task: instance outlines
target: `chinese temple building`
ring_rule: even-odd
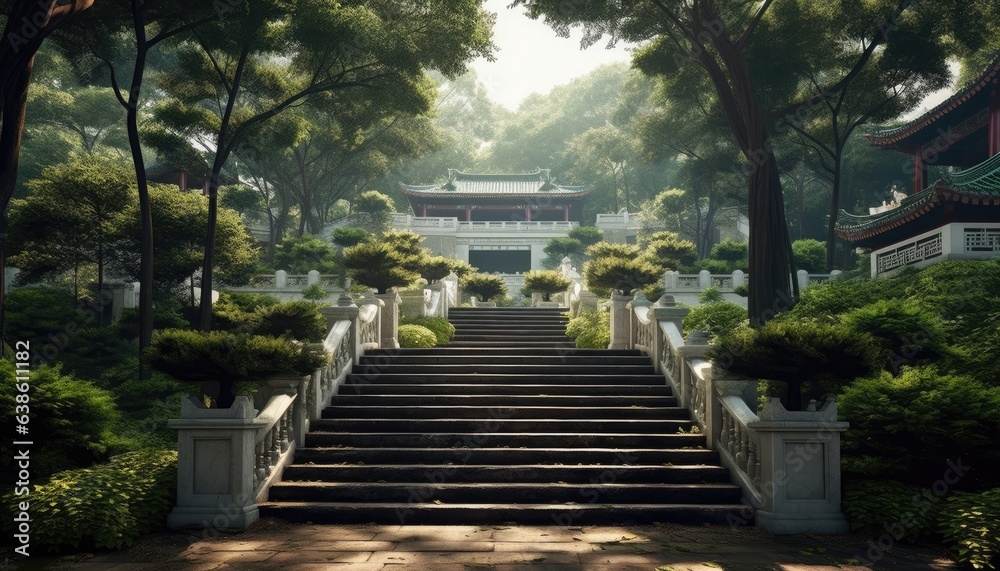
[[[447,183],[419,186],[401,183],[400,188],[411,209],[411,213],[395,215],[394,226],[398,229],[409,229],[426,237],[424,244],[436,253],[461,259],[488,273],[517,274],[540,268],[548,240],[555,237],[564,237],[573,228],[577,227],[582,216],[583,202],[593,189],[588,186],[568,186],[557,183],[548,169],[522,174],[469,174],[450,169]]]
[[[870,210],[869,215],[857,215],[841,212],[836,229],[838,235],[856,246],[872,251],[872,277],[889,274],[906,265],[922,266],[949,259],[983,259],[1000,257],[1000,57],[987,70],[958,93],[911,123],[889,130],[882,130],[868,137],[874,145],[913,156],[913,191],[908,195],[897,191],[894,202]],[[928,179],[928,166],[951,166],[943,179],[930,183]]]

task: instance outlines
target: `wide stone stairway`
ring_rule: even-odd
[[[654,522],[727,523],[727,515],[745,516],[738,486],[733,485],[716,452],[705,449],[705,436],[693,433],[688,411],[678,406],[662,375],[655,374],[648,358],[637,351],[576,350],[564,333],[566,320],[557,309],[512,309],[454,308],[449,315],[458,332],[450,346],[430,349],[386,349],[366,352],[321,419],[314,423],[280,482],[271,487],[269,502],[260,505],[261,514],[300,522],[408,524],[487,524],[506,523],[569,525]]]

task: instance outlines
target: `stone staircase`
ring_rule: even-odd
[[[705,449],[705,436],[693,433],[688,411],[678,407],[669,387],[638,351],[576,350],[564,333],[565,321],[559,310],[455,308],[449,313],[457,331],[451,346],[431,349],[386,349],[367,352],[318,422],[314,422],[292,464],[284,469],[283,480],[271,487],[269,502],[260,505],[261,515],[318,523],[449,524],[487,524],[506,523],[566,525],[652,522],[727,523],[727,516],[745,516],[740,493],[714,451]]]

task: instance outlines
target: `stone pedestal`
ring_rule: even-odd
[[[628,295],[624,295],[616,291],[612,293],[611,300],[612,301],[610,318],[611,340],[608,349],[630,349],[631,327],[630,311],[628,304],[632,300],[632,296]]]
[[[168,525],[173,528],[192,526],[221,529],[226,528],[244,529],[260,518],[255,502],[253,477],[255,457],[255,438],[258,427],[254,422],[255,412],[247,395],[238,395],[233,406],[227,409],[208,409],[194,397],[186,397],[182,402],[181,419],[169,419],[169,425],[178,431],[179,443],[177,499],[176,506],[168,516]]]
[[[401,303],[401,297],[394,291],[384,294],[376,294],[375,298],[383,302],[384,306],[380,313],[380,348],[399,348],[398,337],[399,311],[399,307]]]
[[[848,522],[841,510],[841,479],[840,434],[848,429],[848,423],[837,421],[836,404],[830,399],[820,410],[802,411],[786,411],[778,399],[772,399],[759,414],[759,421],[747,425],[760,436],[761,480],[762,504],[756,513],[756,525],[773,534],[836,534],[849,532]]]

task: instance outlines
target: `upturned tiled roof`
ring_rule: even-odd
[[[449,182],[432,185],[411,185],[400,183],[403,194],[414,195],[461,196],[498,196],[503,197],[527,195],[539,195],[582,196],[588,194],[593,188],[589,186],[570,186],[558,184],[550,175],[550,170],[541,170],[531,173],[503,174],[471,174],[452,170],[449,174]]]

